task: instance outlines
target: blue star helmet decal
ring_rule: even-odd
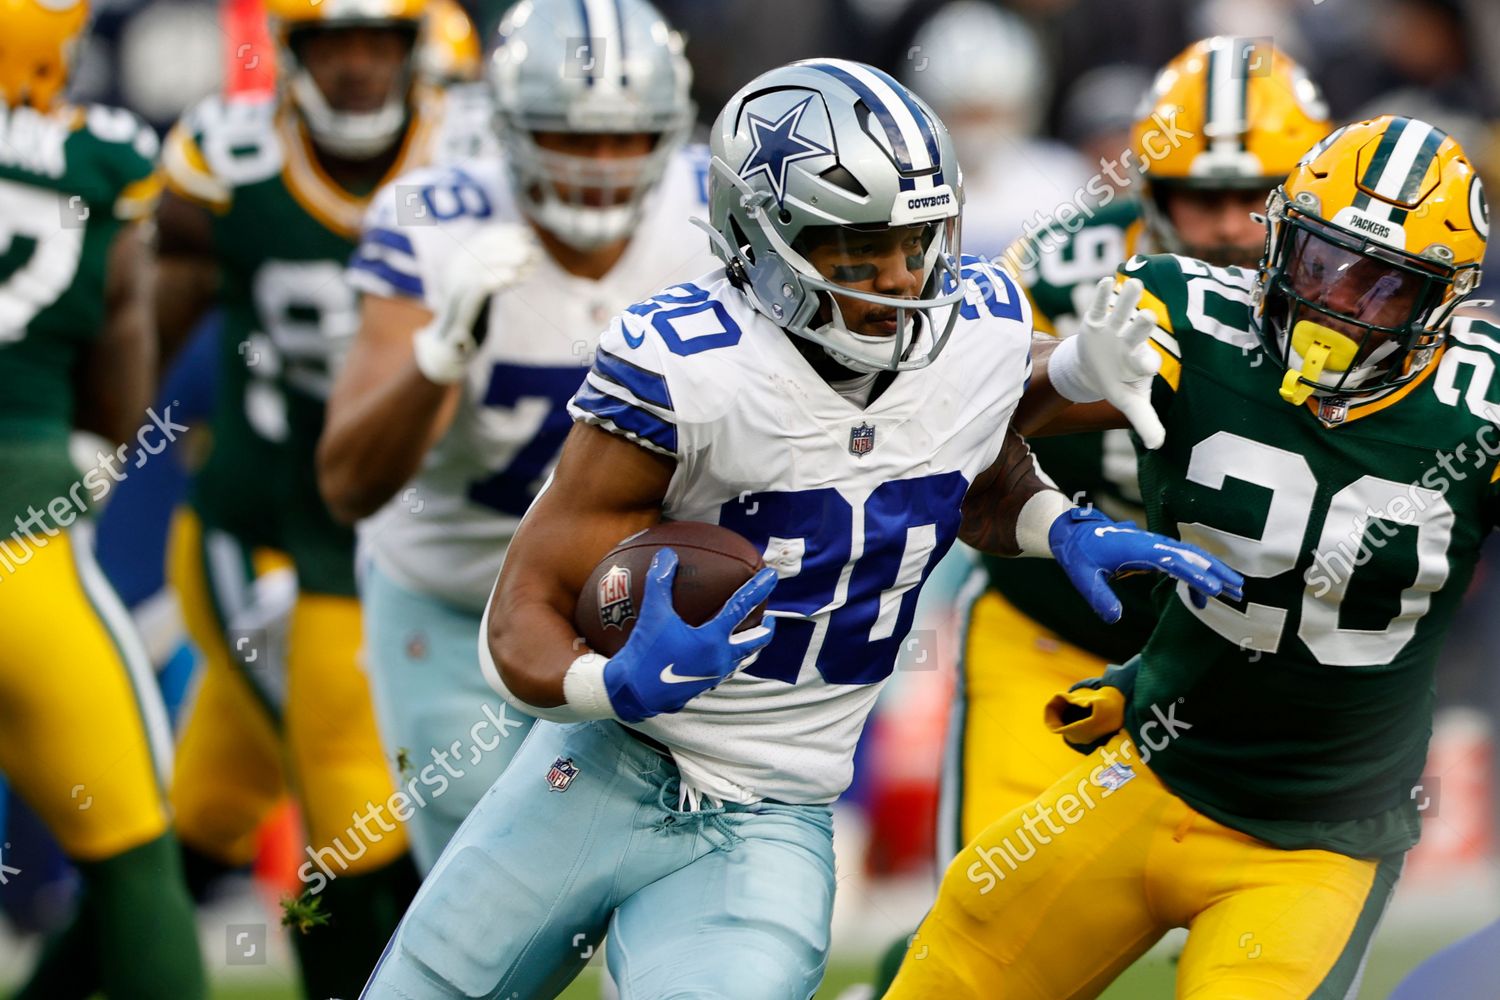
[[[822,155],[832,155],[832,150],[798,133],[797,127],[812,98],[811,96],[789,110],[774,122],[750,112],[747,117],[754,146],[737,173],[747,181],[759,172],[765,174],[779,205],[784,199],[787,167],[792,162]]]

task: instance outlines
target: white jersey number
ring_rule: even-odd
[[[0,179],[0,344],[22,340],[35,316],[58,300],[72,284],[81,258],[88,210],[80,198]]]
[[[1416,627],[1448,575],[1447,553],[1454,520],[1453,511],[1440,492],[1365,475],[1333,495],[1313,549],[1314,559],[1306,574],[1297,635],[1320,662],[1332,666],[1373,666],[1389,663],[1414,636]],[[1271,496],[1264,527],[1254,538],[1196,522],[1178,524],[1182,539],[1204,546],[1250,578],[1271,578],[1294,569],[1299,562],[1318,483],[1304,456],[1222,430],[1195,445],[1190,457],[1187,481],[1221,492],[1228,478],[1270,490]],[[1340,611],[1352,576],[1381,550],[1400,524],[1416,527],[1417,572],[1413,583],[1399,594],[1399,611],[1383,630],[1341,628]],[[1278,652],[1291,609],[1250,602],[1240,611],[1221,601],[1211,601],[1205,609],[1193,607],[1186,584],[1178,584],[1178,595],[1186,607],[1217,633],[1241,649]],[[1372,529],[1375,521],[1393,527]]]

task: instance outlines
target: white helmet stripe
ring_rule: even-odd
[[[1373,190],[1376,195],[1394,200],[1398,199],[1408,175],[1413,169],[1424,143],[1433,131],[1433,125],[1414,119],[1408,123],[1399,137],[1391,154]]]
[[[587,68],[589,86],[618,91],[625,83],[622,18],[617,0],[579,0],[584,35],[589,39],[591,66]]]
[[[873,101],[872,109],[884,122],[893,122],[903,140],[910,163],[915,170],[929,170],[937,165],[929,148],[929,126],[918,121],[917,114],[887,81],[863,64],[837,59],[819,60],[815,65],[839,70],[858,83]],[[919,184],[929,188],[933,185],[933,175],[917,178]]]
[[[1246,75],[1249,70],[1247,62],[1253,55],[1253,47],[1245,40],[1234,38],[1227,40],[1227,44],[1212,47],[1209,52],[1210,70],[1207,76],[1208,99],[1206,133],[1215,149],[1240,149],[1246,125]]]

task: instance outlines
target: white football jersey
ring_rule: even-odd
[[[1031,308],[1012,280],[978,258],[965,258],[967,297],[950,341],[932,366],[899,375],[864,409],[846,400],[817,375],[786,333],[766,318],[720,272],[668,290],[623,312],[604,334],[586,383],[568,407],[573,417],[619,434],[678,461],[662,508],[665,518],[723,524],[751,540],[781,577],[766,607],[777,620],[777,636],[752,664],[674,714],[657,716],[634,727],[670,747],[687,785],[724,801],[832,802],[851,781],[853,751],[862,726],[908,635],[922,582],[956,539],[962,499],[973,479],[993,462],[1030,372]]]
[[[402,585],[475,612],[483,610],[516,525],[552,469],[571,424],[566,407],[588,370],[599,334],[616,312],[653,290],[702,272],[712,261],[706,235],[688,221],[706,210],[707,149],[689,146],[673,158],[622,258],[598,282],[563,271],[544,250],[527,278],[491,299],[487,335],[471,363],[453,424],[425,458],[417,476],[381,510],[360,525],[361,552]],[[423,170],[404,176],[377,197],[349,272],[351,284],[366,293],[415,299],[436,313],[443,302],[444,277],[467,238],[486,225],[523,219],[514,201],[503,161],[492,157],[447,168]]]

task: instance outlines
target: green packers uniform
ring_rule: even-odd
[[[1036,799],[985,829],[956,859],[918,936],[926,961],[905,963],[888,997],[994,995],[1021,998],[1094,995],[1172,926],[1192,927],[1178,971],[1178,996],[1343,998],[1352,994],[1371,937],[1419,827],[1414,789],[1426,756],[1435,658],[1488,534],[1500,518],[1500,388],[1494,379],[1500,328],[1475,319],[1455,319],[1447,342],[1413,381],[1375,397],[1290,405],[1277,396],[1284,372],[1264,355],[1250,306],[1255,273],[1170,256],[1134,257],[1119,272],[1146,285],[1142,305],[1158,315],[1154,342],[1164,361],[1153,394],[1167,443],[1140,463],[1151,527],[1203,545],[1245,574],[1245,601],[1196,607],[1167,581],[1153,591],[1162,619],[1141,654],[1119,676],[1128,695],[1124,729]]]
[[[1161,403],[1168,444],[1141,460],[1152,529],[1178,530],[1246,573],[1246,606],[1238,609],[1216,601],[1200,612],[1183,599],[1166,599],[1160,625],[1145,648],[1127,726],[1138,737],[1154,706],[1181,700],[1179,714],[1194,727],[1153,759],[1152,766],[1172,790],[1202,812],[1283,848],[1319,847],[1367,858],[1406,850],[1418,839],[1418,815],[1412,792],[1426,757],[1436,656],[1478,560],[1480,545],[1496,521],[1500,460],[1500,386],[1489,379],[1500,351],[1500,328],[1476,319],[1457,319],[1446,347],[1418,381],[1372,401],[1289,406],[1274,395],[1280,372],[1263,360],[1246,305],[1254,275],[1237,269],[1214,269],[1183,258],[1159,257],[1130,260],[1121,273],[1143,279],[1170,323],[1155,339],[1165,361],[1160,387],[1177,386]],[[1171,329],[1194,330],[1178,341]]]
[[[212,422],[212,451],[195,479],[190,509],[178,518],[171,563],[190,629],[209,663],[181,742],[175,796],[185,842],[221,861],[242,863],[253,850],[255,829],[288,782],[299,792],[312,849],[326,848],[368,802],[384,802],[392,791],[391,771],[380,750],[364,676],[358,665],[360,622],[353,575],[354,533],[331,518],[317,491],[315,453],[336,362],[358,327],[357,298],[342,276],[372,190],[346,191],[326,174],[291,106],[267,97],[210,98],[190,111],[168,136],[162,159],[171,190],[213,212],[215,254],[221,273],[220,389]],[[255,646],[262,636],[240,628],[254,579],[276,561],[266,550],[282,550],[295,568],[298,592],[286,640],[285,680],[272,691],[228,644]],[[445,95],[423,93],[384,183],[438,155],[460,117]],[[348,865],[352,872],[381,868],[406,852],[404,829],[380,837]]]
[[[1156,619],[1149,603],[1150,578],[1128,577],[1114,584],[1126,610],[1121,622],[1109,626],[1098,619],[1055,562],[980,556],[987,586],[970,605],[945,769],[938,851],[944,862],[996,817],[1031,799],[1076,762],[1076,755],[1043,724],[1043,707],[1052,694],[1134,655],[1144,644]],[[1073,233],[1058,225],[1015,243],[1001,261],[1030,298],[1036,330],[1064,336],[1075,321],[1074,290],[1088,291],[1140,247],[1144,227],[1136,201],[1121,198],[1098,211]],[[1144,518],[1137,483],[1135,450],[1129,430],[1033,439],[1030,444],[1041,466],[1062,491],[1080,503],[1092,503],[1115,519],[1140,521]]]
[[[129,111],[101,106],[65,107],[49,114],[0,106],[0,233],[6,241],[0,256],[0,513],[0,616],[10,639],[0,661],[5,692],[0,698],[0,768],[47,823],[71,857],[103,858],[160,836],[169,826],[161,779],[170,765],[170,734],[150,663],[123,607],[95,565],[80,519],[136,461],[129,448],[108,456],[109,467],[83,476],[68,456],[75,408],[74,370],[106,322],[104,290],[110,249],[124,226],[151,213],[161,186],[153,165],[158,143],[148,127]],[[84,811],[68,791],[83,781],[95,803]],[[91,711],[79,701],[98,698]]]
[[[0,771],[43,821],[78,869],[85,887],[78,915],[66,932],[50,941],[22,998],[90,994],[101,987],[113,995],[202,997],[205,988],[188,898],[171,829],[164,782],[171,769],[171,734],[152,665],[128,612],[94,560],[88,508],[150,456],[132,441],[100,457],[100,466],[82,474],[68,457],[75,412],[74,376],[109,320],[106,291],[112,249],[129,225],[151,214],[161,189],[155,169],[157,138],[133,113],[112,107],[63,105],[47,112],[0,103],[0,394],[0,629],[7,638],[0,655]],[[144,923],[127,918],[150,907],[153,919]],[[143,428],[140,445],[161,449]]]

